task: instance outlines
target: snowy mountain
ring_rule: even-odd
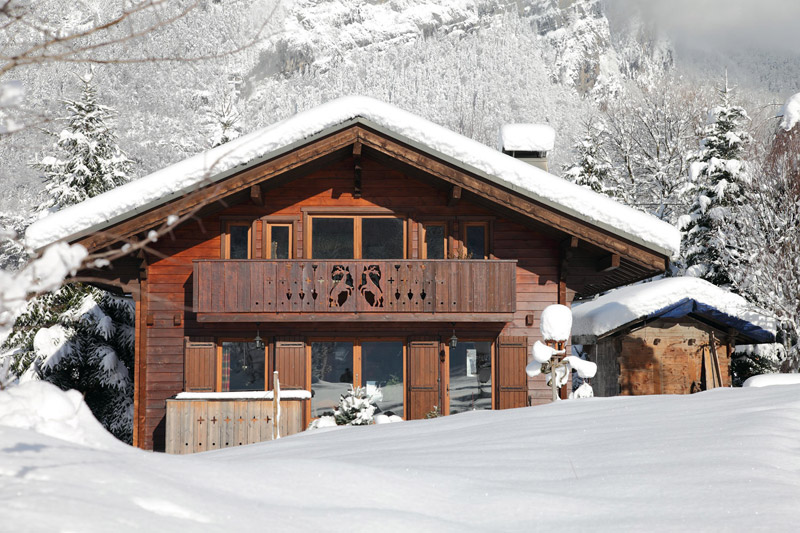
[[[126,46],[126,54],[138,57],[204,55],[258,36],[243,52],[210,60],[98,65],[95,69],[99,100],[118,111],[117,127],[121,146],[137,164],[136,173],[141,176],[203,150],[222,138],[257,129],[339,96],[358,93],[386,100],[494,147],[499,126],[506,122],[546,122],[558,131],[551,168],[558,172],[562,165],[573,161],[572,147],[584,130],[582,121],[625,88],[626,79],[651,80],[684,63],[694,74],[718,75],[698,53],[682,61],[669,40],[652,24],[609,0],[394,0],[317,0],[230,2],[204,0],[184,18]],[[32,129],[0,139],[2,194],[0,211],[32,206],[43,184],[29,163],[50,151],[50,138]],[[25,84],[27,105],[50,117],[64,116],[59,102],[78,92],[77,74],[85,74],[85,66],[56,64],[16,70],[13,74]],[[35,7],[50,24],[67,33],[107,18],[113,8],[103,0],[85,0],[68,8],[62,0],[41,0]],[[743,77],[748,64],[763,63],[753,76],[762,100],[774,92],[789,92],[789,73],[798,58],[786,56],[779,65],[753,57],[738,60]],[[44,130],[59,131],[59,122],[42,123]]]

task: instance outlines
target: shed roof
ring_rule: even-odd
[[[777,321],[763,313],[742,297],[699,278],[685,277],[663,279],[617,289],[595,299],[573,307],[572,342],[578,344],[588,344],[638,323],[659,318],[680,318],[691,314],[723,327],[736,329],[742,336],[754,343],[774,342]]]

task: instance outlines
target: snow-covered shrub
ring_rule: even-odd
[[[368,425],[373,423],[373,416],[377,408],[372,395],[367,394],[366,388],[362,387],[351,387],[346,394],[341,395],[339,404],[334,413],[334,417],[336,421],[337,425]]]

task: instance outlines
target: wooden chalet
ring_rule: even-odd
[[[37,248],[58,240],[82,244],[92,252],[118,248],[125,242],[142,242],[160,230],[159,240],[105,268],[84,273],[100,285],[133,295],[136,306],[135,412],[134,444],[144,449],[165,450],[167,402],[210,402],[176,411],[186,425],[207,424],[206,443],[179,442],[173,446],[199,450],[271,438],[269,406],[273,375],[278,370],[282,389],[310,391],[310,399],[298,393],[294,432],[331,409],[350,385],[382,389],[381,410],[417,420],[436,410],[445,415],[472,409],[503,409],[547,402],[551,394],[540,378],[528,380],[524,371],[532,344],[539,338],[539,312],[550,303],[565,303],[663,272],[678,243],[678,233],[668,225],[394,107],[370,99],[353,97],[337,100],[143,178],[40,221],[29,230],[28,238]]]
[[[666,394],[687,394],[731,384],[730,362],[735,345],[768,343],[775,341],[775,323],[755,309],[742,298],[701,279],[693,278],[668,278],[620,289],[573,308],[574,323],[572,333],[572,345],[582,345],[581,349],[598,367],[597,376],[591,380],[595,396]]]

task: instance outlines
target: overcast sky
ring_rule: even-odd
[[[629,9],[639,9],[646,19],[656,24],[677,44],[711,51],[728,50],[732,47],[793,52],[800,55],[800,0],[605,0],[610,17],[625,17]]]

